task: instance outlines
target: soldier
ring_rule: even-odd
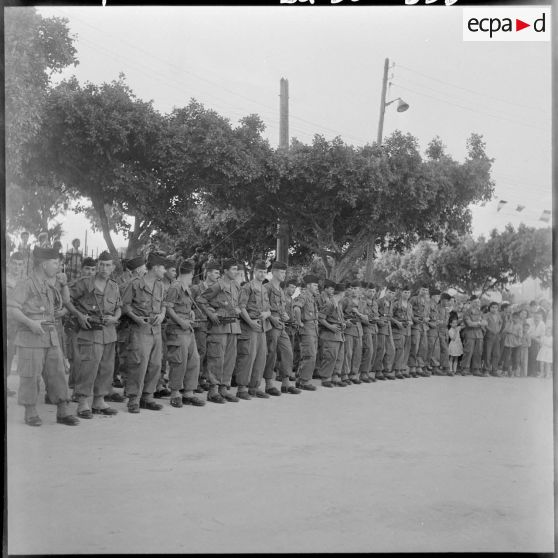
[[[78,417],[91,420],[93,414],[114,415],[118,412],[106,404],[104,397],[110,393],[115,361],[115,351],[117,338],[116,327],[120,317],[122,304],[117,283],[110,278],[113,268],[112,256],[104,250],[99,256],[97,273],[93,276],[78,279],[70,289],[71,300],[65,302],[65,306],[77,318],[79,325],[76,340],[79,365],[74,369],[75,395],[78,400]]]
[[[347,289],[345,295],[341,302],[341,306],[346,326],[344,333],[345,337],[344,358],[344,366],[343,375],[348,377],[349,381],[355,384],[361,384],[359,377],[359,372],[362,356],[362,321],[368,321],[367,317],[362,314],[358,311],[360,282],[354,280]]]
[[[14,343],[18,353],[18,373],[20,377],[18,396],[18,404],[25,406],[25,423],[32,426],[39,426],[43,423],[36,410],[39,386],[39,378],[42,373],[51,401],[57,405],[57,423],[73,426],[79,424],[79,419],[70,413],[68,406],[68,389],[65,378],[63,358],[54,320],[56,294],[49,280],[54,279],[58,270],[58,253],[54,250],[36,246],[33,251],[34,270],[30,276],[16,285],[12,297],[7,300],[10,317],[18,324]]]
[[[474,295],[469,298],[471,303],[469,309],[465,312],[463,320],[465,325],[464,332],[464,352],[462,362],[462,375],[468,375],[472,366],[474,376],[481,376],[485,375],[481,371],[481,362],[484,334],[483,329],[487,324],[482,315],[480,309],[480,301],[478,297]]]
[[[207,374],[210,387],[207,400],[216,403],[237,402],[238,398],[228,393],[237,355],[237,337],[241,330],[238,321],[240,310],[238,303],[240,290],[236,281],[238,267],[236,260],[228,259],[223,262],[223,276],[199,295],[196,302],[206,314],[211,323],[207,338]]]
[[[280,395],[280,391],[275,388],[268,393],[259,389],[267,358],[267,341],[266,337],[267,331],[272,328],[267,319],[271,316],[268,294],[262,283],[265,277],[267,268],[264,261],[260,260],[254,263],[254,279],[244,284],[241,288],[239,299],[239,306],[242,320],[240,322],[241,333],[238,339],[236,364],[234,372],[237,386],[237,397],[241,399],[250,399],[246,395],[262,398],[268,398],[272,395]],[[266,385],[270,384],[266,380]]]
[[[298,282],[294,277],[285,282],[284,290],[286,302],[286,312],[289,317],[289,322],[286,327],[286,332],[290,339],[293,352],[293,367],[289,379],[292,381],[296,381],[296,372],[298,368],[300,360],[300,341],[298,331],[298,327],[296,323],[294,313],[293,298],[292,298],[298,286]]]
[[[312,391],[318,389],[311,382],[312,375],[314,370],[317,356],[318,332],[318,312],[315,298],[318,293],[318,278],[314,275],[307,275],[302,278],[306,288],[293,302],[295,321],[298,325],[300,334],[300,349],[301,357],[297,375],[298,377],[296,388]]]
[[[395,380],[395,375],[391,374],[395,352],[391,330],[392,314],[392,305],[395,292],[395,288],[388,285],[385,290],[385,295],[378,300],[378,311],[379,315],[378,324],[377,347],[374,365],[375,375],[376,379],[383,380],[387,379],[391,380]]]
[[[436,344],[438,343],[439,339],[438,318],[439,320],[439,305],[441,292],[437,289],[430,289],[430,302],[427,311],[427,351],[425,365],[428,372],[435,375],[438,375],[440,363],[436,361],[434,357]]]
[[[392,333],[395,350],[394,364],[395,378],[402,379],[410,377],[407,366],[410,349],[411,339],[412,307],[409,301],[411,292],[409,286],[404,286],[400,291],[399,295],[393,303],[392,310],[393,314],[392,319]]]
[[[365,290],[365,295],[367,303],[367,309],[368,313],[367,315],[369,324],[368,328],[370,335],[371,346],[370,347],[370,364],[368,377],[372,383],[376,381],[374,369],[374,365],[377,349],[378,321],[379,319],[378,306],[376,298],[376,286],[372,283],[367,283],[367,286]]]
[[[155,253],[150,253],[146,264],[147,272],[143,277],[135,277],[123,286],[122,297],[123,312],[131,319],[129,345],[127,359],[126,393],[129,398],[128,403],[128,412],[133,413],[139,413],[141,408],[151,410],[160,410],[164,407],[154,401],[153,396],[160,373],[162,352],[161,324],[165,316],[166,311],[163,305],[163,289],[162,280],[165,270],[165,257]]]
[[[299,394],[300,390],[294,386],[290,385],[290,377],[293,365],[293,352],[291,342],[286,331],[286,324],[291,318],[286,310],[286,296],[280,286],[285,277],[287,267],[284,263],[275,261],[271,267],[272,278],[265,286],[268,296],[271,314],[269,320],[271,327],[266,333],[267,341],[267,355],[264,372],[264,377],[266,384],[266,394],[271,395],[278,395],[282,393]],[[276,362],[278,366],[278,378],[281,382],[281,388],[280,392],[272,385]]]
[[[199,386],[194,390],[198,393],[202,393],[209,390],[209,383],[207,379],[207,370],[206,353],[208,329],[207,316],[195,302],[195,301],[201,294],[218,280],[220,275],[220,267],[217,261],[211,261],[206,264],[206,277],[196,285],[191,286],[192,295],[194,300],[194,307],[195,321],[193,325],[194,329],[196,344],[200,359],[200,363]]]
[[[485,317],[487,323],[484,344],[486,352],[485,363],[485,375],[489,375],[498,376],[499,347],[500,343],[500,333],[502,326],[502,318],[499,312],[499,304],[496,302],[491,302],[489,306],[489,312]]]
[[[411,297],[410,301],[412,306],[413,318],[413,323],[411,327],[411,345],[408,364],[409,364],[410,374],[412,377],[423,376],[428,376],[430,373],[423,371],[425,352],[428,311],[428,303],[427,299],[428,293],[428,287],[424,284],[419,290],[417,295]]]
[[[362,282],[362,294],[359,299],[359,304],[358,311],[366,317],[362,322],[362,328],[363,332],[362,341],[362,351],[361,362],[359,372],[359,379],[365,383],[371,383],[375,381],[371,375],[372,373],[371,369],[372,365],[373,351],[370,317],[369,317],[371,309],[371,301],[367,294],[370,283],[366,282]]]
[[[193,308],[194,301],[191,289],[194,269],[193,262],[186,260],[181,265],[179,269],[179,278],[169,288],[165,296],[165,303],[167,316],[165,341],[167,345],[168,359],[170,367],[169,378],[169,383],[171,391],[170,404],[174,407],[180,408],[184,405],[204,406],[206,402],[194,396],[194,390],[197,386],[200,367],[200,360],[196,345],[192,321],[194,317]]]
[[[321,341],[321,354],[319,372],[322,386],[328,388],[336,386],[345,387],[349,384],[342,381],[340,376],[344,360],[344,336],[345,322],[340,302],[345,290],[344,285],[339,285],[326,278],[324,285],[325,296],[321,298],[318,316],[320,326],[319,333]]]
[[[449,359],[448,334],[448,328],[451,310],[450,305],[451,296],[447,293],[441,293],[440,300],[438,307],[438,333],[440,352],[440,375],[454,375],[450,374]]]
[[[10,257],[10,259],[6,275],[6,301],[10,300],[13,296],[17,283],[23,280],[25,275],[25,260],[24,255],[20,252],[14,252]],[[7,348],[7,361],[6,376],[11,373],[13,358],[15,355],[15,347],[14,343],[17,330],[17,324],[12,320],[8,313],[7,318],[7,330],[6,334]],[[16,394],[13,390],[7,389],[7,396],[13,396]]]

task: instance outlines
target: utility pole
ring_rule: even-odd
[[[288,150],[289,146],[289,133],[288,126],[289,106],[288,102],[289,98],[288,93],[288,80],[281,77],[280,84],[280,119],[279,142],[279,148]],[[278,220],[277,228],[276,260],[288,264],[289,231],[288,224]]]

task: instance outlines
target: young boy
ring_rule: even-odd
[[[519,312],[513,312],[512,317],[512,321],[504,325],[503,333],[504,337],[503,364],[504,373],[511,377],[513,376],[513,372],[518,366],[519,347],[521,346],[521,339],[523,335],[523,329]]]

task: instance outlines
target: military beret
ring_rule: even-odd
[[[97,262],[96,261],[96,260],[90,257],[88,257],[83,259],[81,267],[96,267]]]
[[[441,293],[441,300],[451,300],[451,295],[445,292]]]
[[[411,291],[411,289],[408,285],[404,285],[400,290],[403,291]]]
[[[254,270],[262,270],[267,271],[267,269],[266,262],[262,260],[257,260],[254,264]]]
[[[59,255],[58,251],[52,248],[42,248],[36,245],[33,250],[33,258],[38,261],[42,261],[52,259],[58,260]]]
[[[23,261],[24,259],[23,253],[15,251],[10,257],[10,260],[13,261]]]
[[[325,279],[324,282],[324,288],[336,287],[336,283],[335,282],[330,280],[331,279]]]
[[[273,270],[287,270],[287,265],[284,263],[282,262],[276,261],[272,263],[271,268]]]
[[[111,255],[108,251],[102,251],[98,258],[98,261],[110,261],[113,259]]]
[[[229,258],[231,259],[225,259],[222,264],[222,268],[225,270],[227,270],[231,268],[232,267],[237,266],[238,268],[238,263],[235,259]]]
[[[375,290],[376,288],[376,286],[371,282],[370,282],[367,284],[367,288],[371,290]]]
[[[437,289],[433,288],[435,289],[430,289],[430,295],[432,296],[441,295],[441,291],[438,289]]]
[[[429,289],[429,286],[427,284],[423,283],[424,284],[421,284],[419,288],[424,289]]]
[[[504,303],[503,301],[501,305],[501,309],[502,309],[506,308],[510,306],[510,303],[506,301]]]
[[[315,283],[319,283],[319,280],[317,276],[310,274],[309,275],[305,275],[303,278],[303,282],[308,285],[308,284]]]
[[[194,269],[194,265],[192,261],[190,260],[184,260],[180,266],[179,270],[179,274],[184,275],[182,274],[187,274],[192,273]]]
[[[346,287],[344,283],[337,283],[335,286],[335,292],[339,293],[342,292],[346,291]]]
[[[355,280],[350,283],[351,288],[352,287],[361,287],[362,285],[361,281],[357,280]]]
[[[397,290],[395,286],[390,284],[389,283],[386,287],[386,291],[395,292]]]
[[[205,266],[206,271],[215,270],[220,270],[220,266],[218,262],[216,260],[212,260],[212,261],[206,263]]]
[[[176,260],[175,259],[170,257],[166,257],[165,260],[165,264],[164,264],[166,269],[175,268],[176,268],[177,264]]]
[[[127,266],[129,270],[134,270],[146,264],[144,256],[136,256],[138,257],[127,260]]]
[[[163,254],[153,252],[149,254],[147,259],[147,263],[152,266],[165,266],[166,264],[166,256]]]
[[[295,278],[291,278],[285,281],[285,283],[286,286],[292,285],[297,286],[299,285],[298,280]]]

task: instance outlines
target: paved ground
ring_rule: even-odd
[[[8,401],[8,553],[110,553],[482,551],[507,552],[553,552],[553,484],[552,385],[550,379],[516,378],[433,377],[330,389],[273,399],[176,409],[166,406],[165,411],[97,418],[73,428],[55,424],[55,407],[42,405],[39,410],[45,424],[39,429],[26,426],[14,398]],[[17,386],[17,376],[8,377],[10,387]]]

